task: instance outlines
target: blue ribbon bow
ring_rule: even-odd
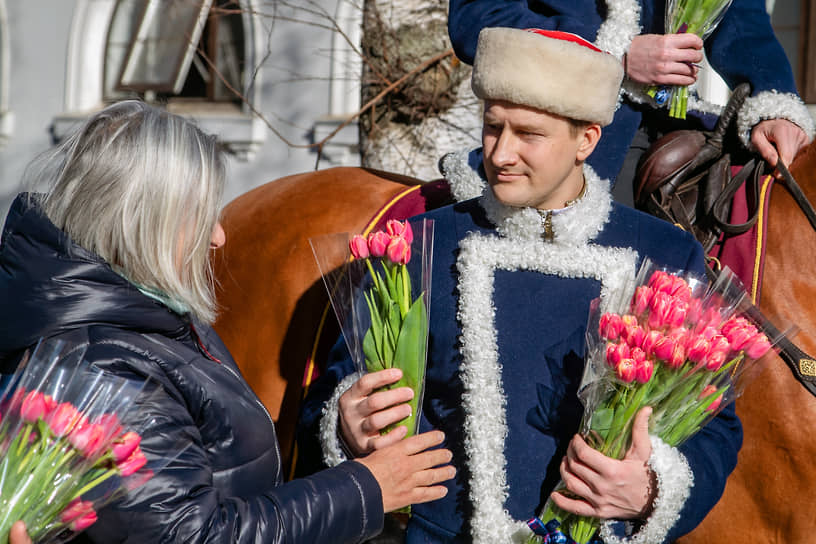
[[[535,517],[526,522],[535,535],[542,537],[542,544],[576,544],[576,542],[559,529],[561,523],[557,520],[553,519],[545,523],[539,517]],[[594,538],[587,544],[604,544],[599,538]]]

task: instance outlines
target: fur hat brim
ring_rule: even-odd
[[[573,119],[607,125],[612,121],[617,105],[620,86],[623,78],[623,68],[620,62],[610,54],[570,41],[549,37],[529,31],[510,28],[485,28],[480,32],[472,76],[472,90],[480,99],[499,100],[534,108]]]

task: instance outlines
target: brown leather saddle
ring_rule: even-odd
[[[775,169],[755,154],[732,176],[732,155],[727,150],[726,137],[739,109],[750,92],[750,87],[746,82],[734,90],[713,131],[683,130],[671,132],[654,142],[640,160],[634,182],[635,207],[673,223],[694,235],[708,253],[716,244],[729,236],[746,232],[756,223],[761,205],[759,194],[762,179]],[[808,370],[816,359],[803,351],[785,336],[780,342],[781,356],[801,384],[816,397],[816,377]],[[816,231],[816,212],[787,168],[780,162],[775,166],[782,174],[785,185]],[[729,223],[731,204],[736,191],[745,183],[748,208],[748,220],[738,224]],[[772,337],[780,336],[779,331],[752,305],[746,313]],[[712,281],[718,277],[719,271],[707,265],[708,276]]]

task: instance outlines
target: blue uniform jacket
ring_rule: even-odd
[[[611,0],[509,0],[501,2],[490,0],[449,0],[449,34],[457,56],[466,63],[472,64],[480,29],[487,27],[536,28],[566,31],[580,35],[619,58],[626,52],[633,37],[639,34],[664,34],[665,1]],[[750,147],[750,129],[761,120],[771,118],[785,118],[802,127],[811,139],[814,133],[813,122],[797,93],[792,72],[784,51],[774,35],[763,0],[735,0],[726,12],[718,28],[705,42],[706,56],[731,89],[743,82],[751,83],[754,95],[746,101],[738,116],[739,135],[745,145]],[[669,119],[666,110],[653,111],[641,87],[625,81],[625,96],[610,126],[605,128],[600,143],[588,161],[602,178],[615,179],[631,142],[644,114],[649,116],[649,123],[656,130],[662,132],[677,128],[691,128],[710,122],[710,116],[691,125]],[[690,98],[689,109],[718,114],[721,108]],[[690,111],[690,119],[696,116]]]
[[[539,214],[529,208],[520,213],[497,203],[488,188],[483,198],[469,200],[422,215],[435,221],[434,260],[431,294],[429,357],[420,430],[441,429],[446,433],[446,446],[452,450],[458,472],[445,499],[414,507],[406,542],[510,542],[511,535],[524,530],[523,522],[537,513],[559,480],[558,466],[570,438],[576,433],[583,411],[576,393],[582,375],[586,327],[590,301],[600,295],[606,297],[627,278],[632,278],[640,261],[646,256],[663,265],[702,272],[703,252],[691,236],[671,225],[611,201],[607,183],[587,169],[587,194],[581,201],[553,216],[554,242],[541,239]],[[743,435],[732,406],[680,449],[694,477],[689,499],[676,504],[676,520],[661,534],[669,541],[693,529],[721,496],[727,476],[734,468]],[[322,442],[325,460],[332,465],[344,458],[336,442],[335,428],[325,422],[336,416],[336,401],[341,391],[352,383],[354,368],[341,341],[335,349],[334,360],[308,396],[302,418],[302,448],[310,448],[308,438],[323,418]]]

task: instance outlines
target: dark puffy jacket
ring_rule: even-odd
[[[68,236],[53,225],[29,199],[20,196],[9,212],[0,245],[0,355],[4,373],[12,371],[21,351],[37,342],[40,337],[57,337],[79,347],[87,347],[86,358],[102,368],[135,379],[151,378],[163,386],[157,395],[139,401],[139,417],[153,422],[144,434],[142,446],[148,458],[172,456],[180,444],[190,444],[167,468],[121,501],[100,511],[99,520],[80,538],[95,542],[284,542],[289,543],[358,542],[380,531],[383,521],[382,500],[378,484],[368,469],[352,461],[303,479],[283,483],[279,449],[272,420],[239,371],[228,352],[211,327],[199,327],[145,295],[111,269],[102,259],[72,242]]]

